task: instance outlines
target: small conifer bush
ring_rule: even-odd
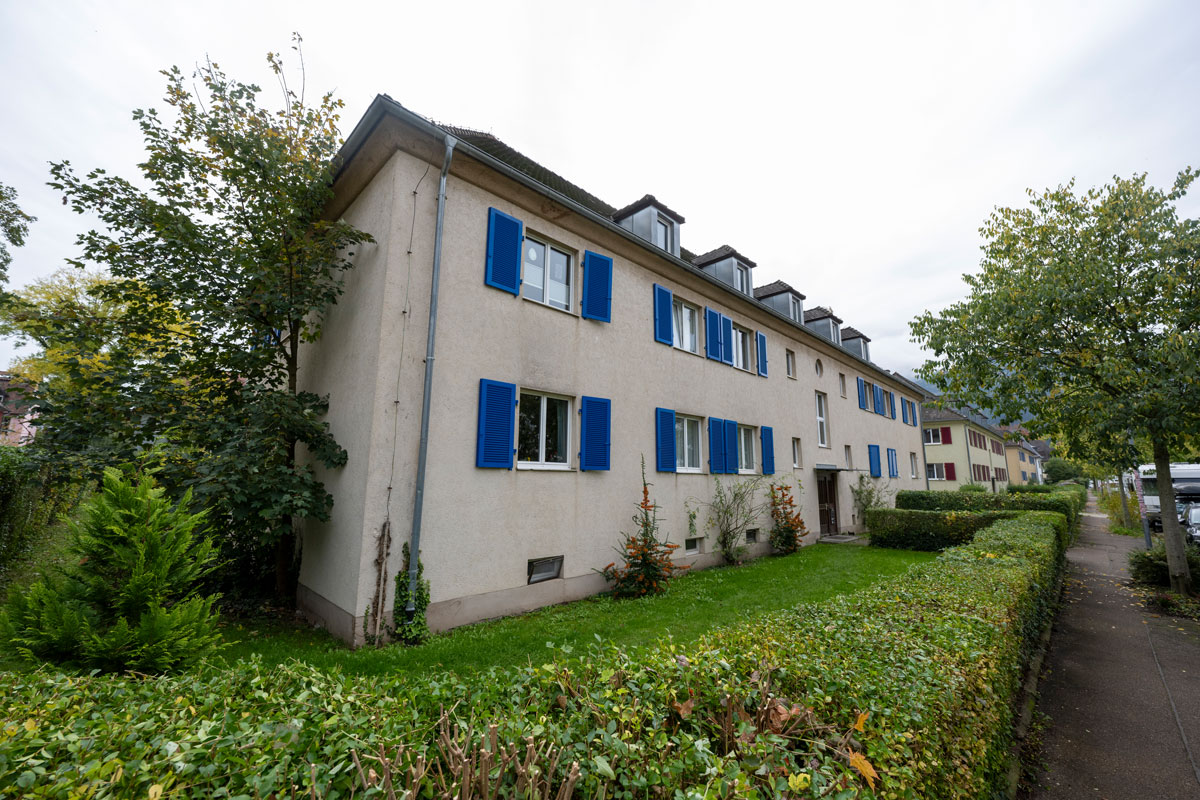
[[[616,549],[623,557],[623,567],[612,562],[599,572],[613,585],[613,594],[618,597],[636,597],[660,593],[666,590],[668,581],[688,567],[674,564],[671,554],[680,546],[659,538],[658,530],[657,505],[649,498],[649,485],[645,477],[645,462],[643,457],[642,464],[643,497],[632,520],[638,529],[632,534],[622,534],[623,539],[622,546]]]
[[[769,537],[770,543],[775,552],[782,554],[794,553],[799,549],[801,538],[807,534],[807,530],[790,488],[787,484],[782,483],[778,485],[770,484],[769,495],[773,525]]]
[[[168,501],[150,474],[127,476],[112,467],[105,471],[100,491],[83,509],[79,520],[71,522],[69,551],[74,561],[60,576],[43,576],[25,591],[13,590],[0,617],[0,638],[14,652],[29,660],[54,662],[110,672],[130,670],[155,674],[189,666],[215,646],[219,638],[212,606],[216,597],[199,595],[198,582],[216,567],[213,545],[201,534],[206,512],[189,513],[190,491],[176,505]]]

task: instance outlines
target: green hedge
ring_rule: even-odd
[[[31,542],[39,535],[64,511],[78,499],[79,487],[49,481],[47,469],[40,470],[30,461],[26,449],[0,444],[0,576],[26,552]]]
[[[466,680],[450,674],[361,678],[319,671],[297,662],[267,670],[256,660],[233,668],[208,666],[182,676],[151,678],[66,675],[58,672],[0,673],[6,712],[0,735],[0,784],[40,797],[92,796],[347,797],[375,772],[375,797],[388,770],[370,755],[385,752],[397,775],[423,755],[441,769],[456,746],[492,765],[482,771],[513,797],[517,769],[500,750],[546,771],[554,795],[578,762],[574,797],[644,798],[979,798],[1001,784],[1010,746],[1014,704],[1023,666],[1050,611],[1067,533],[1062,516],[1030,512],[978,532],[974,541],[863,592],[752,619],[681,648],[668,640],[654,647],[624,651],[597,645],[584,654],[547,650],[546,662]],[[442,730],[444,750],[437,743],[442,708],[458,727]],[[418,796],[445,796],[427,782]],[[875,770],[874,790],[863,775]]]
[[[967,513],[956,511],[932,511],[884,508],[873,508],[866,511],[866,525],[872,546],[900,549],[927,551],[937,551],[970,542],[977,531],[988,526],[1001,519],[1011,518],[1017,512],[997,511]]]
[[[1006,491],[1011,494],[1027,493],[1042,494],[1048,494],[1057,491],[1058,487],[1042,484],[1009,484]]]
[[[1025,493],[1012,494],[1002,493],[967,493],[952,491],[903,490],[896,493],[895,508],[902,509],[936,511],[969,511],[974,512],[1008,510],[1034,510],[1060,513],[1067,517],[1069,528],[1072,532],[1076,530],[1078,515],[1086,503],[1086,490],[1079,492],[1070,487],[1047,494]]]

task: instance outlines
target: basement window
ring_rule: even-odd
[[[527,570],[527,584],[533,584],[561,577],[561,573],[563,561],[563,555],[553,557],[528,560]]]
[[[701,552],[702,538],[700,537],[685,538],[685,554],[690,555],[700,554]]]
[[[745,538],[747,544],[755,544],[758,542],[759,534],[759,528],[754,528],[746,531]]]

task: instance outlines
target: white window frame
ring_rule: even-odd
[[[847,396],[847,390],[846,377],[844,373],[839,373],[839,384],[840,394],[843,398]]]
[[[703,537],[685,537],[684,555],[697,555],[702,553]]]
[[[815,373],[817,377],[823,377],[823,364],[820,358],[816,358],[814,365]]]
[[[910,452],[910,477],[915,480],[918,476],[918,465],[917,454],[914,452]]]
[[[516,431],[518,458],[516,465],[518,469],[555,470],[563,471],[573,469],[571,458],[571,445],[573,433],[574,397],[522,388],[518,392]],[[520,427],[520,399],[524,394],[541,398],[540,403],[538,461],[519,461]],[[564,400],[567,404],[565,442],[566,452],[564,462],[545,462],[546,430],[546,398]]]
[[[802,467],[802,443],[800,438],[792,437],[793,468],[798,469]]]
[[[790,316],[794,321],[802,322],[802,308],[800,300],[794,295],[789,295],[789,308]]]
[[[739,291],[745,294],[751,294],[751,286],[750,271],[749,267],[739,264],[735,264],[735,288]]]
[[[939,462],[927,462],[926,467],[927,479],[931,481],[942,481],[946,480],[944,468],[944,464]]]
[[[845,459],[846,467],[849,470],[853,469],[852,447],[849,445],[844,445],[844,455]]]
[[[699,354],[701,338],[700,325],[701,312],[699,308],[678,298],[674,298],[672,304],[673,347],[694,354]],[[694,324],[694,349],[687,347],[681,340],[681,333],[687,333],[679,330],[681,322],[685,319],[684,310],[691,311]]]
[[[747,371],[752,371],[752,366],[755,362],[754,357],[753,336],[751,331],[736,324],[732,326],[733,336],[732,348],[733,356],[733,367]],[[741,343],[739,347],[739,338]]]
[[[826,448],[830,447],[829,443],[828,428],[828,406],[827,395],[822,392],[815,392],[815,401],[817,421],[818,445],[820,447]]]
[[[688,415],[676,414],[676,473],[701,473],[703,460],[703,422],[701,418]],[[693,466],[684,464],[689,439],[688,428],[688,423],[695,423],[695,434],[697,463]],[[679,447],[680,441],[678,433],[682,424],[683,434],[683,447]]]
[[[660,214],[656,218],[654,232],[655,239],[654,244],[668,252],[673,252],[673,227],[670,219]],[[656,239],[660,230],[663,234],[661,243]]]
[[[738,425],[737,441],[738,445],[738,474],[746,474],[751,475],[755,474],[754,441],[755,428],[751,426]]]
[[[923,444],[928,445],[938,445],[942,444],[941,437],[941,432],[940,428],[933,427],[935,428],[923,428]]]
[[[875,400],[874,383],[864,379],[864,383],[867,401],[867,406],[866,410],[870,412],[876,412]]]
[[[522,280],[521,295],[523,299],[568,313],[575,314],[575,304],[574,300],[575,286],[573,275],[577,254],[569,249],[536,235],[526,234],[522,243],[522,255],[521,268]],[[550,251],[556,251],[567,257],[567,267],[566,271],[567,307],[563,308],[549,301],[549,287]],[[529,242],[534,242],[544,248],[543,262],[542,299],[531,297],[525,294],[525,287],[528,282],[526,269],[528,265],[526,247]]]
[[[787,349],[785,352],[786,373],[788,378],[796,379],[795,360],[795,355],[794,351]]]

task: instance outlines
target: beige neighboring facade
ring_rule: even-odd
[[[1010,474],[1002,434],[986,422],[983,417],[970,411],[928,405],[923,408],[922,425],[927,476],[931,490],[955,490],[967,484],[981,485],[993,492],[1003,492],[1008,486]]]
[[[1006,458],[1009,478],[1010,483],[1020,485],[1037,484],[1042,482],[1041,473],[1041,458],[1037,451],[1027,442],[1023,440],[1015,441],[1010,440],[1005,443]]]
[[[449,135],[456,137],[447,180],[420,550],[432,597],[427,620],[437,630],[583,597],[606,589],[598,570],[610,563],[640,499],[642,458],[665,535],[680,546],[676,560],[701,568],[718,562],[701,507],[699,541],[688,539],[687,510],[712,500],[714,482],[764,475],[764,448],[773,449],[774,471],[765,479],[799,481],[808,545],[821,533],[858,531],[849,487],[863,473],[895,489],[926,488],[916,393],[884,370],[802,324],[798,292],[784,285],[783,307],[754,297],[752,262],[728,247],[697,257],[678,245],[683,218],[649,196],[623,210],[614,209],[485,134],[436,126],[381,95],[347,141],[331,212],[376,237],[360,249],[320,341],[302,352],[301,387],[329,395],[328,423],[350,458],[340,470],[313,469],[336,500],[328,523],[307,523],[298,601],[306,616],[347,641],[362,641],[364,614],[382,587],[389,616],[402,545],[412,536],[440,173]],[[708,356],[708,314],[751,336],[743,369]],[[520,220],[521,288],[516,294],[491,284],[512,244],[498,234]],[[698,312],[696,353],[676,343],[689,327],[661,320],[665,294]],[[726,433],[734,422],[740,458],[732,475],[713,465],[713,426]],[[539,280],[569,307],[561,309],[525,296]],[[769,515],[762,516],[751,555],[768,553]],[[649,215],[667,239],[644,238],[634,231]],[[386,524],[392,536],[390,552],[380,565],[380,535]],[[584,301],[594,317],[608,291],[608,320],[582,315]],[[690,429],[666,431],[667,412]],[[880,387],[863,408],[861,384]]]

